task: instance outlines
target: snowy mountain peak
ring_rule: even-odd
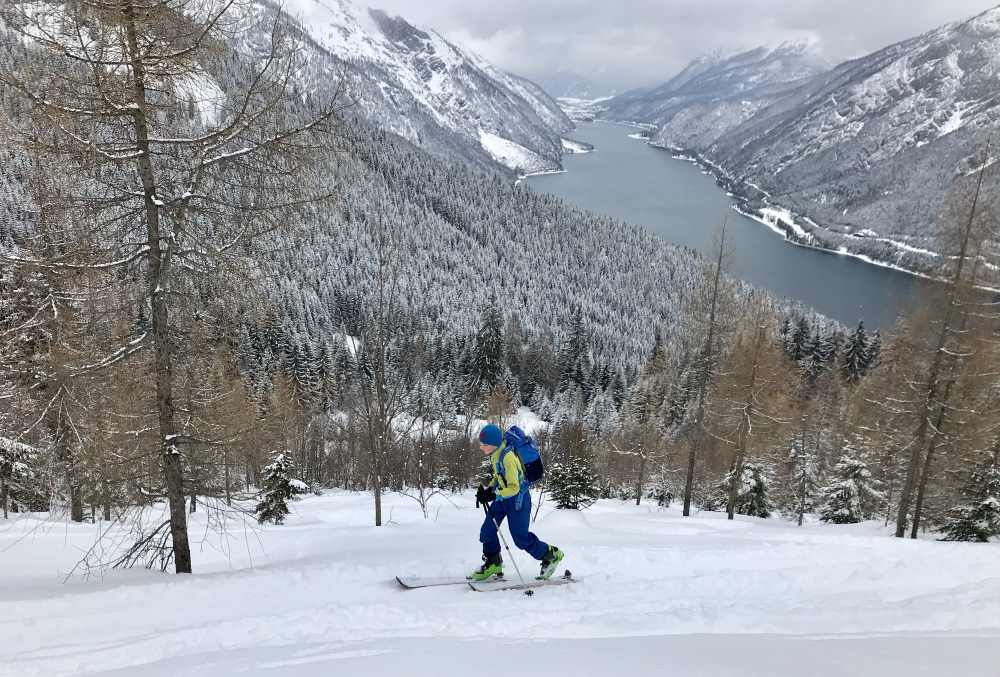
[[[308,38],[305,46],[319,52],[308,59],[308,78],[313,86],[321,87],[342,78],[354,103],[349,112],[397,134],[417,145],[442,154],[458,155],[481,165],[498,162],[520,173],[559,168],[562,151],[561,135],[574,126],[552,99],[535,84],[498,70],[479,56],[461,49],[436,32],[416,27],[405,19],[375,8],[363,11],[347,0],[292,0],[286,6]],[[498,144],[520,150],[516,153],[504,153],[501,160],[495,151]],[[271,11],[279,11],[273,0],[257,0]],[[483,138],[501,141],[484,143]]]

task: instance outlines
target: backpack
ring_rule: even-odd
[[[544,466],[538,448],[533,439],[517,426],[511,426],[504,435],[505,450],[511,450],[515,452],[520,460],[524,469],[526,483],[530,485],[542,479],[544,475]],[[503,467],[502,458],[499,467]]]

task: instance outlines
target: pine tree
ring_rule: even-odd
[[[558,508],[578,510],[582,508],[587,508],[595,502],[599,494],[598,480],[589,457],[585,455],[578,455],[567,463],[554,463],[547,470],[547,486]]]
[[[505,365],[502,319],[495,303],[490,301],[483,310],[481,325],[472,350],[469,368],[469,384],[472,391],[481,395],[490,392],[500,384],[505,372]]]
[[[869,338],[867,349],[867,354],[868,360],[866,368],[869,371],[873,369],[879,365],[881,361],[882,341],[880,332],[877,328]]]
[[[799,316],[795,323],[794,327],[788,332],[785,338],[784,347],[786,353],[793,362],[798,363],[807,354],[806,349],[806,345],[813,333],[808,320],[803,316]]]
[[[802,355],[798,362],[801,375],[804,382],[811,385],[815,384],[825,369],[826,360],[823,351],[822,339],[817,328],[810,336],[803,345],[801,351]]]
[[[864,322],[860,321],[855,331],[851,333],[846,342],[839,365],[841,375],[845,382],[851,385],[857,384],[866,374],[871,364],[870,346],[868,337],[864,327]]]
[[[6,520],[7,516],[7,501],[10,490],[21,488],[21,483],[31,478],[32,472],[30,464],[37,452],[33,447],[4,437],[0,437],[0,507]]]
[[[263,470],[263,488],[261,501],[257,506],[255,511],[259,523],[271,522],[277,525],[281,525],[289,512],[288,501],[296,500],[299,496],[309,492],[309,487],[299,479],[293,477],[295,468],[291,455],[285,452],[274,451],[271,456],[272,460]]]
[[[770,485],[767,469],[762,463],[747,462],[742,465],[739,479],[735,477],[735,471],[729,471],[716,488],[715,493],[703,504],[706,510],[726,510],[733,482],[737,483],[735,496],[734,513],[761,518],[769,518],[774,510],[770,496]]]
[[[972,473],[962,492],[966,501],[949,512],[941,531],[946,535],[940,540],[947,541],[987,542],[994,537],[1000,535],[1000,467],[996,453],[990,459],[976,468]]]
[[[883,494],[878,490],[878,484],[864,462],[845,455],[834,469],[835,477],[832,483],[821,489],[820,521],[842,524],[858,523],[866,519],[871,519],[884,498]]]
[[[610,434],[619,427],[619,416],[612,395],[602,390],[596,392],[590,402],[584,415],[584,421],[589,432],[594,436],[602,437]]]

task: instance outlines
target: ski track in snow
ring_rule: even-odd
[[[196,575],[180,577],[145,571],[109,572],[101,579],[61,581],[99,528],[17,515],[0,526],[0,675],[18,677],[74,675],[327,674],[339,668],[358,674],[455,674],[455,657],[487,656],[524,647],[538,666],[553,664],[576,674],[595,674],[608,652],[626,652],[625,663],[660,653],[681,656],[698,675],[803,675],[774,662],[777,656],[832,654],[831,668],[841,669],[839,642],[856,650],[853,660],[882,661],[909,677],[932,665],[923,649],[934,646],[937,658],[960,654],[968,664],[953,674],[994,676],[1000,633],[1000,546],[895,540],[879,524],[795,527],[782,521],[741,518],[731,523],[713,512],[682,519],[678,510],[603,501],[587,512],[554,511],[545,503],[534,530],[567,551],[566,567],[585,580],[573,586],[540,589],[533,599],[516,592],[475,593],[462,586],[404,591],[394,581],[395,575],[460,576],[478,564],[477,530],[482,517],[469,496],[436,497],[425,521],[415,500],[395,495],[385,496],[386,527],[371,527],[371,496],[333,492],[296,503],[285,526],[260,528],[233,522],[228,539],[205,530],[204,507],[191,521]],[[740,646],[730,666],[698,646]],[[747,672],[739,657],[757,655],[769,672]],[[519,553],[520,571],[533,576],[538,564]]]

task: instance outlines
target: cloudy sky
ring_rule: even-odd
[[[666,80],[695,56],[720,48],[726,51],[804,39],[818,41],[819,47],[832,62],[859,56],[946,23],[971,16],[997,5],[1000,0],[354,0],[355,4],[377,6],[421,26],[434,28],[506,69],[543,81],[560,72],[585,73],[595,80],[625,88]]]

